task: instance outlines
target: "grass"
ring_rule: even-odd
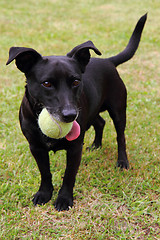
[[[159,166],[160,160],[160,87],[160,11],[158,1],[150,1],[146,0],[140,1],[119,0],[79,1],[67,0],[32,1],[0,0],[0,26],[1,32],[0,42],[1,48],[0,61],[1,65],[0,76],[0,202],[0,239],[95,239],[109,239],[113,240],[120,239],[143,239],[148,240],[159,239],[160,229],[160,206],[159,202],[160,184]],[[11,46],[25,46],[34,48],[44,55],[59,54],[66,54],[76,45],[88,40],[92,40],[102,53],[104,58],[115,54],[122,50],[126,44],[139,17],[147,12],[149,14],[140,45],[135,57],[127,63],[119,67],[119,71],[128,89],[127,128],[126,127],[127,150],[131,168],[127,171],[121,171],[115,168],[117,153],[114,127],[107,113],[103,113],[106,123],[102,149],[91,152],[86,151],[87,146],[91,145],[94,137],[94,133],[92,127],[86,134],[82,160],[74,190],[74,207],[67,212],[56,212],[53,205],[57,192],[61,185],[65,167],[65,151],[60,151],[54,156],[51,152],[51,168],[53,175],[54,192],[52,200],[44,206],[34,208],[31,201],[33,194],[38,190],[40,178],[36,164],[29,151],[28,145],[20,130],[18,119],[18,110],[24,91],[25,82],[23,74],[16,70],[13,64],[6,68],[5,63],[8,57],[8,51]]]

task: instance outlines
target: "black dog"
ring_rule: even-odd
[[[125,137],[124,133],[126,122],[126,101],[127,95],[125,86],[118,73],[115,67],[124,62],[129,60],[134,54],[138,47],[145,22],[148,15],[144,15],[140,19],[137,24],[128,44],[124,51],[108,59],[90,58],[90,49],[94,50],[95,54],[101,55],[100,51],[89,41],[77,46],[65,56],[50,56],[42,57],[38,52],[31,48],[17,47],[12,47],[9,52],[9,59],[7,64],[11,63],[15,58],[17,68],[25,74],[27,81],[24,97],[21,104],[19,116],[21,128],[23,133],[28,140],[31,152],[37,162],[41,175],[41,184],[39,190],[34,196],[33,201],[34,205],[39,204],[45,204],[51,199],[53,190],[52,177],[50,170],[49,156],[48,153],[51,150],[55,151],[63,149],[67,150],[67,164],[63,180],[63,184],[59,192],[58,197],[55,203],[55,207],[58,211],[67,210],[73,205],[73,189],[77,172],[81,159],[84,135],[86,131],[92,124],[95,130],[95,138],[92,147],[97,148],[101,146],[103,129],[105,122],[99,114],[107,109],[114,123],[117,134],[118,152],[118,159],[117,166],[121,168],[129,168],[126,152]],[[56,118],[64,122],[71,122],[76,119],[80,126],[81,132],[79,137],[73,141],[69,141],[65,138],[59,139],[53,139],[44,135],[39,128],[37,120],[40,113],[44,107]]]

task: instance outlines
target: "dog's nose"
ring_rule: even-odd
[[[71,122],[75,120],[77,115],[77,111],[74,109],[63,109],[62,111],[62,115],[63,121],[67,123]]]

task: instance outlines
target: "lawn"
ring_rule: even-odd
[[[99,239],[119,240],[142,239],[147,240],[160,239],[160,5],[159,1],[137,0],[132,1],[126,0],[87,0],[64,0],[32,1],[0,0],[0,7],[0,96],[0,239],[4,240],[9,239],[59,239],[70,240]],[[51,151],[51,167],[54,189],[52,200],[43,206],[34,207],[31,201],[33,194],[38,190],[40,178],[36,163],[29,151],[28,144],[21,132],[18,120],[18,111],[24,91],[25,79],[22,73],[18,71],[13,62],[10,66],[5,66],[8,56],[8,51],[11,46],[21,46],[32,47],[43,55],[64,55],[75,46],[88,40],[92,40],[97,48],[103,53],[102,57],[109,57],[123,50],[127,43],[137,21],[148,11],[148,17],[138,51],[132,60],[118,67],[119,72],[126,85],[128,92],[127,123],[126,131],[127,151],[131,169],[122,171],[115,168],[117,155],[116,136],[112,122],[107,112],[102,114],[106,121],[102,148],[94,151],[88,151],[87,147],[91,145],[94,138],[93,128],[89,129],[85,137],[82,162],[77,177],[74,193],[74,207],[66,212],[57,212],[53,205],[62,182],[65,166],[65,151],[59,151],[54,155]]]

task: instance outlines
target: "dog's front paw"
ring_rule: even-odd
[[[37,192],[34,196],[32,200],[32,201],[35,206],[38,205],[43,205],[49,201],[51,199],[53,190],[51,191],[41,191],[41,190]]]
[[[68,211],[70,206],[71,208],[73,205],[73,197],[65,196],[61,194],[60,194],[56,200],[55,203],[55,208],[57,211],[61,211],[66,210]]]

